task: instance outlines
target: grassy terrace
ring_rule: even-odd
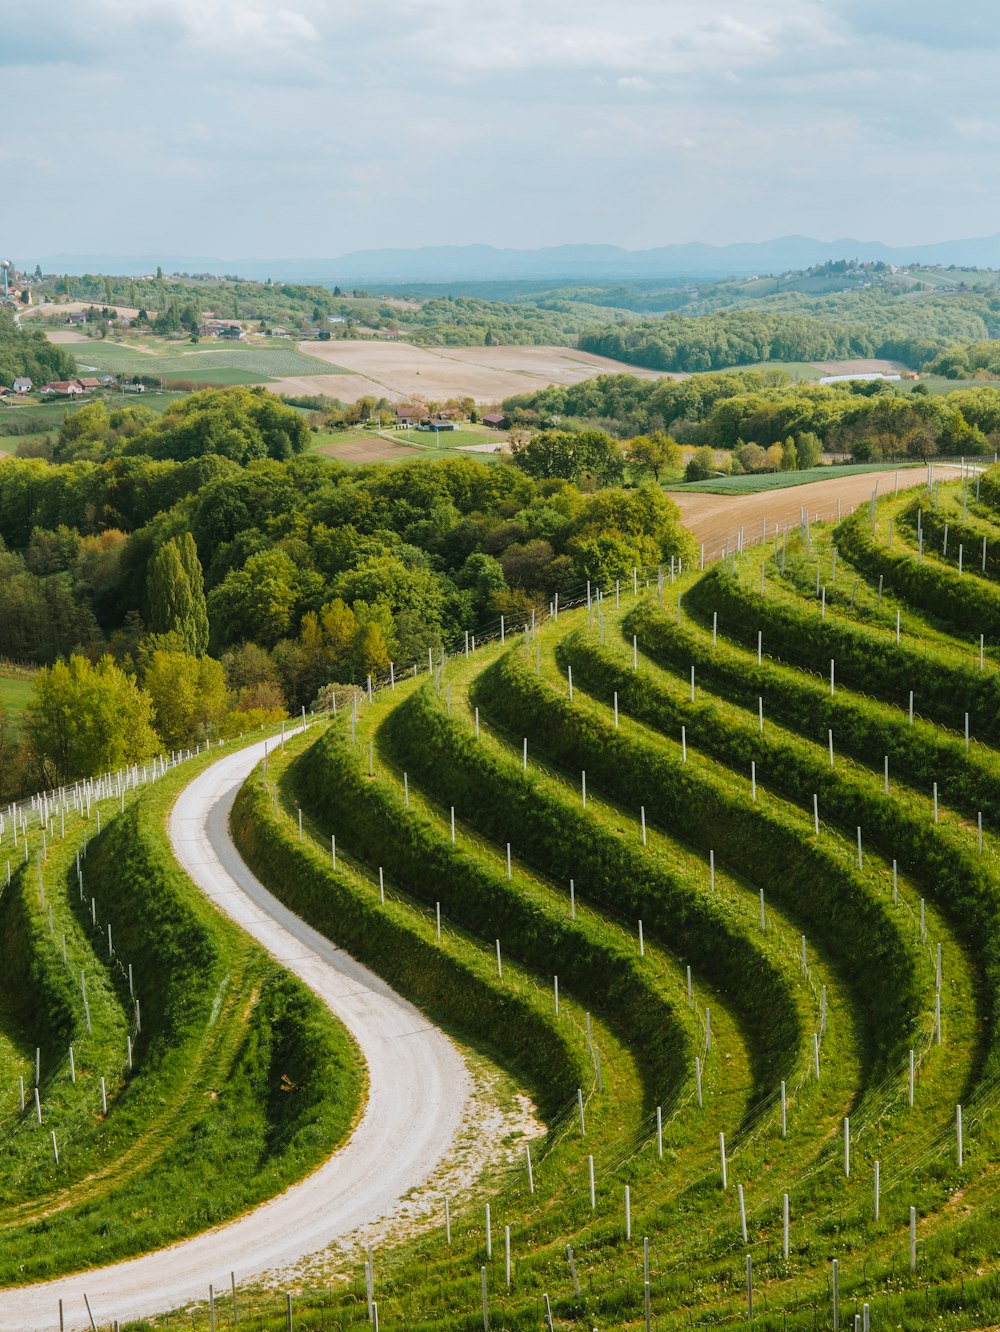
[[[15,734],[20,730],[27,707],[32,695],[35,672],[33,668],[0,663],[0,707],[6,712],[9,725]]]
[[[14,870],[0,897],[0,918],[6,963],[0,983],[0,1110],[5,1146],[0,1163],[0,1276],[8,1286],[47,1276],[117,1259],[168,1243],[242,1212],[307,1172],[350,1130],[364,1078],[354,1046],[322,1004],[208,905],[172,859],[165,829],[175,793],[218,753],[217,749],[174,767],[146,786],[31,812],[17,832],[7,816],[0,848]],[[284,1099],[274,1095],[283,1076],[301,1089]]]
[[[484,1266],[491,1327],[546,1327],[546,1296],[555,1326],[644,1326],[643,1236],[650,1237],[650,1312],[655,1325],[725,1325],[746,1321],[746,1259],[753,1265],[755,1324],[768,1329],[830,1327],[832,1259],[838,1259],[840,1325],[869,1303],[874,1326],[976,1328],[1000,1317],[996,1234],[1000,897],[994,637],[987,634],[982,671],[967,572],[914,547],[911,495],[880,502],[873,542],[867,510],[833,530],[817,527],[616,605],[613,593],[527,633],[455,658],[341,713],[322,733],[297,740],[241,793],[234,826],[245,856],[288,904],[384,974],[439,1022],[501,1064],[531,1092],[550,1129],[534,1150],[534,1193],[522,1166],[492,1172],[452,1222],[450,1246],[440,1224],[377,1257],[380,1326],[481,1327]],[[357,1329],[368,1324],[361,1267],[335,1262],[336,1279],[296,1294],[296,1327]],[[284,1327],[284,1305],[263,1289],[245,1296],[259,1327]],[[1000,542],[985,491],[965,520]],[[957,486],[942,488],[934,512],[953,515],[963,501]],[[910,1271],[910,1207],[916,1208],[916,1267]],[[509,1224],[513,1252],[509,1285],[501,1236]],[[963,1106],[963,1162],[957,1162],[956,1106]],[[492,1204],[492,1255],[487,1256],[483,1207]],[[936,602],[914,567],[934,568]],[[586,1137],[579,1132],[577,1088],[586,1100]],[[722,1188],[719,1133],[725,1135],[727,1186]]]

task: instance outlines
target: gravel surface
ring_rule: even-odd
[[[49,1282],[0,1292],[0,1332],[58,1329],[61,1299],[67,1329],[90,1328],[84,1296],[88,1296],[97,1326],[147,1316],[208,1296],[209,1283],[225,1292],[234,1271],[238,1282],[295,1264],[345,1235],[394,1213],[408,1192],[425,1182],[451,1148],[461,1124],[472,1085],[466,1064],[451,1041],[375,975],[305,924],[273,898],[241,861],[229,834],[228,821],[236,791],[265,752],[263,742],[218,760],[183,790],[171,816],[170,835],[177,858],[207,896],[322,998],[353,1035],[367,1063],[369,1097],[350,1139],[310,1176],[238,1220],[143,1257]]]

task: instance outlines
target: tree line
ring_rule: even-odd
[[[238,389],[194,395],[156,423],[85,409],[67,418],[55,449],[62,461],[9,459],[0,469],[0,655],[45,666],[19,760],[0,764],[7,778],[33,790],[45,780],[72,780],[128,754],[137,762],[151,746],[170,747],[312,704],[330,682],[363,686],[367,675],[425,660],[440,647],[505,616],[511,626],[590,579],[606,582],[694,549],[673,504],[651,478],[628,490],[615,483],[622,472],[601,473],[599,460],[621,454],[610,439],[585,458],[577,448],[577,481],[520,465],[469,459],[349,469],[314,455],[285,451],[303,417],[264,392]],[[94,696],[116,699],[121,726],[108,718],[75,737],[67,729],[74,711],[86,716]]]
[[[574,386],[554,386],[536,393],[506,399],[504,409],[512,421],[541,428],[556,426],[563,432],[603,430],[623,438],[664,432],[682,443],[717,449],[734,449],[750,443],[765,449],[805,435],[817,438],[823,451],[850,454],[859,461],[906,456],[925,457],[995,452],[1000,444],[1000,389],[989,385],[966,387],[944,395],[929,395],[921,383],[905,389],[889,381],[856,381],[831,385],[792,381],[780,371],[745,371],[698,376],[680,381],[651,381],[628,375],[601,376]]]
[[[36,387],[51,380],[63,380],[73,378],[77,373],[75,362],[65,351],[48,341],[41,330],[23,327],[16,322],[12,312],[0,309],[0,383],[10,389],[17,377],[30,377]]]

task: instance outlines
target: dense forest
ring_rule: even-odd
[[[995,336],[1000,329],[1000,298],[974,295],[963,298],[940,297],[896,299],[873,293],[863,293],[846,298],[777,298],[780,309],[768,302],[695,318],[677,314],[595,328],[581,334],[579,344],[582,349],[634,364],[667,371],[699,372],[770,361],[819,361],[874,357],[900,360],[911,366],[922,368],[948,347]]]
[[[152,320],[172,307],[192,307],[199,316],[206,314],[221,318],[296,324],[321,320],[339,311],[341,303],[327,287],[250,281],[237,278],[178,276],[132,277],[88,274],[79,275],[48,276],[35,283],[33,290],[35,302],[65,298],[108,307],[123,307],[145,310]]]
[[[655,484],[586,491],[559,476],[536,478],[528,468],[471,459],[347,470],[315,455],[302,455],[303,417],[264,391],[239,388],[194,394],[152,422],[135,406],[111,414],[95,403],[66,418],[55,451],[61,462],[13,458],[0,466],[0,657],[46,665],[72,655],[76,674],[42,675],[42,688],[57,695],[45,716],[37,714],[19,758],[5,754],[6,790],[82,775],[48,742],[47,716],[64,716],[73,688],[93,687],[91,668],[121,672],[121,698],[144,690],[162,744],[185,744],[222,726],[237,727],[310,704],[329,681],[353,682],[422,660],[469,632],[493,631],[501,615],[516,627],[557,593],[565,596],[589,578],[607,581],[693,549],[672,502]],[[587,459],[578,458],[576,475],[587,485]]]
[[[10,389],[16,377],[25,376],[30,377],[36,386],[53,379],[69,378],[76,373],[75,362],[65,351],[49,342],[41,330],[23,328],[15,322],[14,315],[9,311],[0,309],[0,384]]]
[[[729,449],[751,442],[764,448],[798,435],[815,435],[826,450],[852,454],[859,462],[881,457],[953,455],[995,452],[1000,444],[1000,389],[986,385],[966,387],[940,397],[913,390],[900,390],[889,381],[856,381],[831,385],[789,382],[779,371],[742,371],[723,374],[707,374],[683,380],[648,380],[625,374],[602,376],[571,386],[557,386],[507,399],[503,407],[512,421],[532,426],[558,426],[564,430],[608,430],[623,439],[664,430],[683,443]]]

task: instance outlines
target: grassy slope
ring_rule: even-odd
[[[17,734],[21,728],[25,711],[32,695],[34,673],[20,668],[7,668],[0,664],[0,707],[5,710],[13,732]]]
[[[225,1219],[266,1198],[314,1167],[347,1132],[355,1116],[363,1074],[354,1045],[322,1004],[208,905],[171,858],[165,823],[176,793],[214,753],[175,768],[115,817],[115,801],[105,805],[103,833],[94,838],[94,822],[69,814],[65,840],[50,841],[44,909],[38,894],[34,858],[0,898],[4,940],[17,964],[5,972],[2,1009],[7,1019],[3,1105],[11,1144],[0,1165],[0,1281],[10,1284],[112,1260],[157,1247]],[[43,1047],[43,1124],[20,1112],[8,1089],[20,1073],[30,1087],[34,1046]],[[132,961],[143,1006],[142,1034],[133,1033],[135,1068],[129,1069],[125,1055],[132,1008],[122,956]],[[77,891],[75,854],[88,834],[83,890]],[[85,973],[91,1020],[88,1030],[78,977]],[[284,1075],[300,1090],[288,1098],[275,1095]],[[108,1115],[100,1114],[99,1076],[107,1080]],[[51,1163],[50,1129],[60,1142],[60,1166]],[[107,956],[105,931],[112,922],[116,959]],[[76,1081],[71,1078],[67,1045],[75,1047]],[[45,1225],[46,1244],[37,1244],[38,1225]]]
[[[543,1325],[541,1294],[550,1294],[557,1325],[642,1326],[641,1235],[652,1236],[652,1314],[662,1322],[717,1324],[743,1320],[746,1254],[754,1260],[756,1326],[805,1332],[829,1321],[829,1260],[840,1258],[842,1321],[868,1300],[878,1324],[924,1329],[989,1326],[1000,1311],[1000,1272],[996,1257],[998,1088],[982,1052],[997,1041],[986,983],[997,932],[980,910],[1000,902],[999,847],[987,828],[984,860],[971,862],[964,897],[946,878],[975,842],[975,824],[945,796],[935,823],[926,790],[938,754],[950,753],[955,737],[926,722],[910,727],[903,707],[866,698],[892,654],[896,601],[847,568],[833,585],[829,536],[816,527],[808,554],[792,539],[783,578],[771,550],[744,554],[723,608],[718,676],[710,671],[712,598],[726,587],[710,573],[685,605],[675,659],[665,652],[667,615],[653,603],[639,624],[661,621],[656,655],[632,673],[630,625],[607,603],[588,632],[581,612],[541,629],[539,658],[511,646],[502,664],[502,688],[485,685],[499,670],[495,648],[448,666],[434,687],[409,683],[361,710],[354,745],[344,715],[327,746],[324,791],[279,768],[279,811],[263,790],[245,798],[287,892],[308,904],[322,927],[385,947],[386,965],[407,968],[432,1012],[450,994],[437,966],[468,965],[486,986],[494,933],[485,892],[512,892],[534,907],[553,971],[575,934],[549,942],[542,931],[564,897],[568,855],[583,861],[577,883],[586,918],[577,937],[635,940],[634,915],[645,916],[649,977],[676,975],[679,936],[644,894],[667,862],[681,875],[698,824],[681,802],[650,799],[671,773],[690,783],[694,800],[724,792],[745,845],[728,838],[732,857],[760,864],[774,819],[811,841],[811,788],[823,792],[822,846],[852,875],[854,820],[865,823],[865,884],[920,972],[920,1034],[932,1023],[935,944],[944,954],[944,1045],[925,1041],[916,1105],[905,1104],[905,1069],[895,1064],[872,1086],[859,1081],[851,1027],[861,1018],[867,985],[885,980],[864,939],[831,938],[801,904],[815,981],[825,973],[830,1014],[822,1082],[804,1085],[785,1141],[777,1137],[773,1105],[731,1155],[730,1194],[719,1192],[716,1130],[684,1136],[683,1117],[669,1122],[667,1159],[660,1164],[651,1148],[645,1050],[630,1017],[600,1012],[603,962],[594,960],[594,994],[566,994],[567,1059],[586,1004],[606,1063],[605,1090],[589,1100],[588,1141],[580,1144],[568,1106],[530,1196],[522,1170],[492,1194],[494,1257],[485,1254],[481,1205],[455,1218],[450,1248],[439,1229],[379,1258],[377,1284],[381,1319],[394,1326],[470,1328],[480,1320],[480,1268],[485,1263],[493,1324],[517,1329]],[[860,634],[858,693],[837,681],[838,729],[857,713],[853,757],[827,771],[823,732],[789,681],[823,689],[824,624],[813,590],[816,556],[829,586],[825,630]],[[921,644],[922,687],[935,684],[947,717],[961,711],[968,645],[905,605],[905,638]],[[310,1289],[296,1300],[302,1326],[364,1327],[366,1322],[358,1273],[342,1285]],[[800,614],[807,672],[755,657],[757,615]],[[522,994],[527,1011],[552,1017],[550,979],[511,950],[507,992],[492,968],[498,1003]],[[795,972],[799,923],[795,901],[777,910],[780,884],[769,879],[766,942]],[[719,864],[717,898],[739,928],[754,931],[756,885]],[[717,1055],[746,1064],[739,1036],[758,977],[734,976],[733,1023]],[[597,894],[598,854],[618,846],[620,912]],[[271,1291],[246,1296],[261,1327],[283,1328],[283,1311]],[[880,789],[883,742],[910,759],[885,798]],[[955,1165],[953,1102],[966,1097],[965,1167]],[[493,1052],[517,1066],[518,1019],[513,1011]],[[918,1206],[919,1273],[908,1273],[908,1208]],[[853,1169],[844,1179],[838,1115],[851,1114]],[[507,1288],[499,1236],[511,1224],[516,1269]],[[741,1243],[734,1185],[746,1187],[750,1243]],[[791,1254],[781,1256],[781,1197],[791,1195]],[[697,699],[689,703],[687,643],[700,651]],[[873,1160],[882,1164],[882,1215],[870,1215]],[[442,945],[434,938],[434,898],[451,900]],[[622,1189],[632,1185],[633,1240],[623,1237]],[[972,766],[997,776],[994,751],[980,744]],[[564,669],[570,651],[579,671],[573,704],[567,698]],[[461,1009],[452,990],[451,1020],[461,1032],[479,998]],[[689,726],[687,770],[679,768],[676,723]],[[337,828],[341,883],[328,865],[330,828]],[[587,1153],[596,1164],[597,1207],[587,1204]],[[734,1071],[715,1067],[708,1112]],[[938,897],[942,912],[926,908],[926,941],[918,927],[921,898]],[[748,792],[747,758],[757,752],[758,802]],[[297,846],[296,805],[307,803],[306,844]],[[777,620],[765,621],[764,650],[779,651]],[[574,1292],[563,1246],[571,1242],[581,1286]],[[380,904],[377,868],[398,866]],[[899,856],[898,902],[892,899],[888,855]],[[756,751],[757,696],[764,698],[765,735]],[[648,841],[640,842],[637,808],[645,792]],[[579,771],[587,765],[587,818],[581,815]],[[512,877],[505,870],[505,838],[514,838]],[[451,802],[459,814],[454,848],[448,827]],[[611,691],[619,686],[619,725],[612,721]],[[158,1320],[159,1326],[190,1326],[190,1316]],[[741,597],[747,606],[745,626],[732,619]],[[521,771],[524,734],[529,738],[529,771]],[[703,860],[695,890],[708,894]],[[755,597],[764,559],[766,597]],[[900,1034],[887,1023],[887,1049]]]

